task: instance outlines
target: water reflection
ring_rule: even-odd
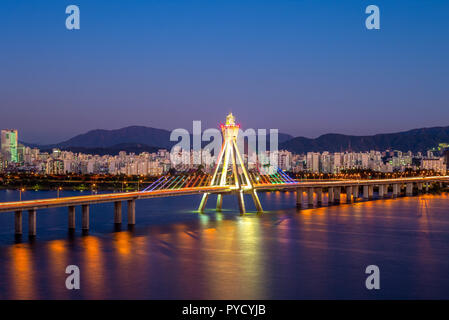
[[[92,299],[113,298],[196,299],[392,298],[449,298],[449,216],[446,211],[448,195],[426,195],[418,197],[382,200],[352,204],[299,210],[295,209],[296,193],[274,192],[259,195],[266,211],[263,215],[251,214],[239,216],[236,204],[225,198],[223,213],[218,213],[210,209],[204,214],[184,210],[193,201],[165,202],[142,202],[138,208],[136,229],[112,232],[111,207],[99,206],[95,208],[90,235],[84,237],[78,231],[73,238],[68,237],[65,229],[54,228],[59,215],[55,215],[55,220],[41,219],[41,229],[49,229],[48,234],[40,235],[35,243],[14,244],[9,229],[0,229],[0,271],[1,297],[17,299]],[[365,266],[376,263],[381,269],[383,291],[369,292],[364,288]],[[79,265],[81,272],[81,291],[70,291],[65,288],[65,267],[70,264]],[[66,226],[65,213],[60,217],[62,226]],[[5,226],[9,217],[2,217]]]
[[[9,277],[11,281],[10,293],[12,298],[17,299],[34,299],[38,298],[36,291],[35,276],[35,269],[32,260],[32,251],[29,245],[24,245],[21,244],[12,246],[8,251],[10,264],[1,264],[3,268],[7,267],[9,272]]]
[[[67,242],[66,240],[53,240],[48,243],[46,250],[48,254],[48,268],[49,274],[56,278],[55,283],[65,284],[65,276],[66,278],[65,270],[67,266],[71,264],[67,257],[68,253]],[[63,289],[61,284],[58,286],[50,286],[51,296],[55,297],[64,298],[68,298],[68,291]]]
[[[87,289],[82,291],[86,294],[86,298],[93,298],[101,296],[103,294],[107,294],[107,288],[105,288],[106,265],[104,262],[103,256],[105,249],[101,245],[101,241],[98,237],[90,236],[82,237],[82,241],[81,245],[83,254],[81,258],[81,263],[83,266],[82,270],[83,276],[83,288]]]

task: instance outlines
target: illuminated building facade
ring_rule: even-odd
[[[17,130],[1,130],[1,152],[6,160],[9,162],[16,163],[18,162],[18,154],[17,150],[18,144],[18,135]]]

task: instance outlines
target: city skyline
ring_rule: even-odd
[[[10,0],[2,2],[0,27],[9,32],[3,36],[4,48],[0,53],[1,61],[14,61],[3,66],[0,78],[0,105],[5,112],[0,119],[0,127],[17,128],[26,142],[44,144],[66,139],[77,134],[98,128],[109,129],[137,125],[168,129],[188,126],[191,120],[202,119],[207,127],[215,127],[215,114],[220,110],[239,112],[240,121],[246,127],[274,127],[294,136],[315,137],[328,132],[356,135],[368,135],[381,132],[397,132],[420,127],[446,126],[449,115],[446,74],[449,70],[446,14],[449,4],[442,1],[377,1],[382,17],[381,30],[367,30],[364,25],[366,1],[354,3],[272,1],[261,3],[250,1],[244,4],[234,1],[206,5],[200,1],[187,4],[179,0],[168,4],[140,3],[126,8],[101,2],[79,1],[81,13],[81,30],[71,31],[65,29],[65,4],[35,3],[25,0],[26,6]]]
[[[55,148],[48,152],[22,145],[17,143],[18,132],[14,130],[1,130],[2,141],[0,157],[0,173],[21,173],[55,174],[59,175],[70,174],[89,174],[159,176],[172,171],[185,172],[201,169],[209,174],[221,157],[212,154],[210,149],[187,149],[177,146],[169,150],[161,148],[155,152],[132,152],[120,151],[118,155],[77,152]],[[271,168],[298,173],[314,173],[337,174],[346,170],[353,170],[362,171],[367,169],[375,172],[388,173],[404,172],[408,170],[428,170],[445,174],[448,166],[449,152],[447,143],[441,143],[438,149],[429,150],[425,153],[419,152],[403,152],[399,150],[383,150],[331,152],[327,151],[315,152],[297,153],[282,149],[268,150],[257,150],[253,149],[245,151],[243,145],[237,146],[243,156],[243,161],[249,169],[258,171],[267,165]],[[241,128],[235,124],[233,128]],[[270,154],[275,154],[274,159]]]
[[[321,0],[133,0],[83,0],[71,1],[1,0],[0,9],[0,244],[0,300],[82,300],[145,301],[143,314],[177,318],[282,318],[281,312],[293,316],[304,310],[297,300],[321,300],[368,301],[449,299],[449,210],[449,0]],[[114,305],[111,310],[131,311]],[[314,302],[313,311],[321,311]]]

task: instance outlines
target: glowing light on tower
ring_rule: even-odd
[[[244,164],[243,159],[237,147],[237,137],[241,126],[235,123],[235,118],[231,112],[226,118],[226,123],[220,125],[222,131],[223,141],[221,149],[210,185],[213,186],[227,186],[231,187],[232,191],[237,194],[240,211],[242,214],[245,213],[245,207],[243,195],[245,193],[251,194],[258,212],[263,212],[262,208],[256,192]],[[209,193],[205,193],[202,199],[198,211],[203,212],[209,196]],[[222,194],[218,194],[217,199],[217,210],[221,211],[222,203]]]

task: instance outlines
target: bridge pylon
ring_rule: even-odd
[[[243,214],[246,212],[244,198],[244,193],[250,193],[252,197],[258,213],[264,212],[256,191],[244,163],[243,158],[240,153],[237,144],[237,138],[240,127],[235,121],[235,117],[230,113],[226,118],[226,123],[220,126],[222,131],[223,141],[221,150],[218,156],[217,163],[209,186],[229,186],[232,193],[237,194],[240,213]],[[198,210],[203,213],[210,193],[204,193]],[[222,208],[223,194],[217,194],[217,201],[216,210],[220,212]]]

